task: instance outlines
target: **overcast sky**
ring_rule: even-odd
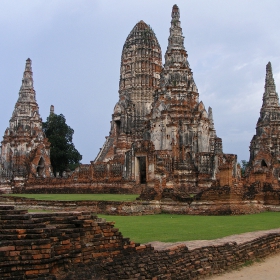
[[[19,92],[26,59],[31,57],[34,76],[34,87],[36,91],[41,116],[44,122],[49,114],[50,105],[54,105],[56,114],[65,114],[67,122],[74,130],[74,144],[83,156],[82,163],[88,163],[95,158],[109,132],[111,116],[115,104],[118,100],[118,89],[121,53],[126,37],[137,22],[143,20],[153,28],[161,46],[163,55],[166,50],[173,4],[177,4],[180,9],[185,46],[189,56],[189,62],[202,100],[207,108],[212,107],[217,135],[223,139],[224,152],[238,154],[238,160],[249,160],[249,145],[253,135],[261,107],[265,76],[265,66],[269,60],[272,64],[276,86],[280,87],[280,1],[270,0],[263,1],[259,0],[184,0],[180,1],[160,0],[47,0],[0,0],[0,54],[1,58],[0,77],[0,138],[8,126]]]

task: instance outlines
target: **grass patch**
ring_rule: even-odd
[[[274,212],[265,212],[265,213],[235,216],[202,216],[180,215],[173,215],[167,214],[140,216],[120,216],[98,215],[100,217],[104,218],[108,221],[114,221],[116,222],[115,226],[121,231],[124,237],[130,237],[134,242],[144,243],[153,241],[172,242],[194,240],[210,240],[236,234],[261,230],[266,230],[280,227],[280,213]]]
[[[71,201],[79,201],[88,200],[95,201],[93,200],[104,201],[133,201],[140,195],[128,194],[10,194],[6,196],[10,196],[21,197],[29,198],[33,198],[37,200],[50,200]]]

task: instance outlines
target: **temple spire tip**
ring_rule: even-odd
[[[51,105],[50,108],[50,115],[53,114],[54,114],[54,105]]]
[[[269,92],[269,93],[273,91],[275,92],[275,85],[273,75],[271,62],[269,61],[266,66],[266,74],[265,85],[265,89],[266,93]]]
[[[174,20],[174,18],[179,19],[180,17],[180,11],[178,6],[176,5],[178,4],[174,4],[172,8],[172,11],[171,16]]]
[[[270,61],[269,61],[266,66],[266,71],[271,71],[272,73],[272,66]]]
[[[25,71],[29,71],[32,72],[31,63],[32,65],[32,61],[29,57],[28,59],[27,57],[25,67]]]

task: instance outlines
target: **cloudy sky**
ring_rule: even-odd
[[[262,101],[266,63],[271,60],[276,84],[280,89],[280,1],[270,0],[263,1],[259,0],[180,0],[175,2],[168,0],[47,0],[0,0],[0,55],[1,59],[0,76],[0,137],[4,134],[17,99],[26,59],[30,57],[33,63],[34,85],[42,119],[46,121],[51,103],[55,106],[55,112],[64,114],[68,124],[75,130],[74,144],[83,156],[82,163],[88,163],[95,158],[109,132],[111,116],[115,104],[118,100],[118,88],[121,51],[127,35],[138,21],[143,20],[152,27],[155,32],[164,54],[166,50],[173,4],[178,4],[181,14],[181,23],[185,40],[185,46],[189,56],[189,60],[200,95],[206,107],[212,106],[217,135],[223,139],[224,152],[238,154],[238,161],[249,158],[249,144],[254,133]]]

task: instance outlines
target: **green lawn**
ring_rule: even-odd
[[[102,201],[133,201],[140,195],[122,194],[10,194],[7,196],[15,196],[20,197],[33,198],[39,200],[52,200],[71,201],[94,200]]]
[[[167,214],[140,216],[117,216],[97,215],[100,217],[104,218],[108,221],[114,221],[116,222],[115,226],[121,231],[124,237],[128,237],[135,242],[144,243],[153,241],[172,242],[192,240],[209,240],[240,233],[277,228],[280,228],[280,213],[274,212],[265,212],[265,213],[235,216],[202,216],[180,215],[173,215]]]

